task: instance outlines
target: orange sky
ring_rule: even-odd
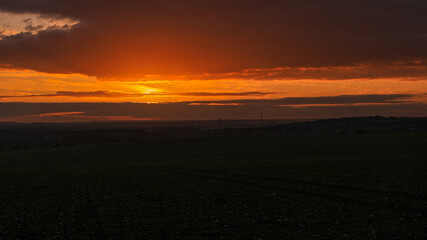
[[[423,104],[427,104],[427,16],[426,5],[416,0],[399,1],[377,0],[375,4],[370,1],[351,0],[347,1],[332,0],[325,2],[311,0],[305,1],[284,0],[267,2],[240,0],[216,1],[173,0],[155,1],[128,0],[124,3],[113,0],[76,0],[72,1],[52,0],[36,1],[0,1],[0,103],[24,102],[29,103],[91,103],[98,102],[170,103],[185,102],[190,107],[205,101],[210,106],[230,106],[245,112],[238,100],[285,99],[286,106],[297,108],[305,107],[364,106],[366,110],[349,115],[383,113],[401,115],[408,114],[400,104],[414,104],[414,115],[420,116],[427,115]],[[59,116],[68,112],[57,109],[57,113],[42,111],[30,114],[34,116]],[[282,116],[280,101],[272,103],[276,116]],[[84,114],[82,109],[73,109],[70,115]],[[342,95],[354,96],[353,101],[342,100]],[[299,98],[295,106],[289,98]],[[316,110],[309,116],[324,113]],[[395,109],[389,105],[397,104]]]
[[[365,79],[340,81],[334,80],[271,80],[267,81],[234,79],[220,80],[172,80],[133,81],[129,82],[112,80],[106,81],[100,81],[95,78],[79,74],[50,74],[27,70],[13,70],[1,69],[0,74],[0,96],[9,96],[0,100],[2,102],[166,102],[189,101],[200,101],[251,98],[256,99],[264,98],[305,97],[331,96],[346,95],[387,94],[424,94],[427,90],[427,81],[413,81],[398,79],[383,79],[369,80]],[[126,96],[33,96],[37,95],[48,95],[61,91],[65,91],[77,93],[82,92],[94,92],[99,91],[121,93]],[[220,96],[186,96],[185,93],[247,93],[256,92],[265,93],[265,95],[242,95],[232,96],[228,95]]]

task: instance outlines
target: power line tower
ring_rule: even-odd
[[[221,115],[219,112],[218,124],[219,128],[222,128],[222,120]]]
[[[260,113],[259,126],[260,128],[263,127],[263,114],[261,111]]]

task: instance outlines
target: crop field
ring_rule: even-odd
[[[273,136],[185,138],[111,143],[93,145],[6,152],[0,154],[0,239],[258,239],[427,239],[427,133],[379,133],[378,134],[294,135]]]

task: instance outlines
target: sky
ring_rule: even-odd
[[[34,121],[137,120],[153,119],[160,120],[213,119],[220,114],[225,118],[241,119],[256,118],[262,111],[266,118],[319,118],[375,115],[392,116],[427,116],[427,2],[423,0],[280,0],[259,1],[255,0],[65,0],[1,0],[0,5],[0,121]]]

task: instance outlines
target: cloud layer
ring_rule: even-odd
[[[128,103],[0,103],[0,121],[55,121],[60,117],[62,121],[113,120],[144,120],[148,119],[165,120],[192,120],[217,119],[219,113],[225,119],[258,119],[261,111],[266,119],[290,119],[343,117],[376,115],[391,116],[403,116],[426,117],[427,104],[413,100],[416,96],[409,94],[394,94],[392,95],[359,95],[345,96],[288,98],[266,100],[262,99],[255,99],[224,101],[166,103],[162,104]]]
[[[177,93],[146,93],[148,94],[134,93],[117,92],[107,91],[87,91],[89,92],[81,91],[59,91],[52,94],[35,94],[31,95],[11,96],[1,96],[0,94],[0,99],[15,98],[23,98],[46,97],[61,97],[84,98],[125,98],[134,97],[157,96],[184,96],[205,97],[220,96],[218,97],[243,96],[263,96],[272,94],[276,94],[272,92],[199,92]]]
[[[427,79],[427,2],[423,0],[332,0],[328,1],[306,0],[277,0],[267,1],[245,0],[214,0],[210,1],[190,0],[125,0],[121,1],[111,0],[1,0],[0,10],[17,13],[34,13],[48,16],[75,19],[80,22],[69,29],[45,29],[36,34],[24,32],[4,37],[0,42],[0,67],[21,68],[53,73],[80,73],[104,79],[226,79],[230,78],[263,80],[276,79],[338,79],[383,78]]]

